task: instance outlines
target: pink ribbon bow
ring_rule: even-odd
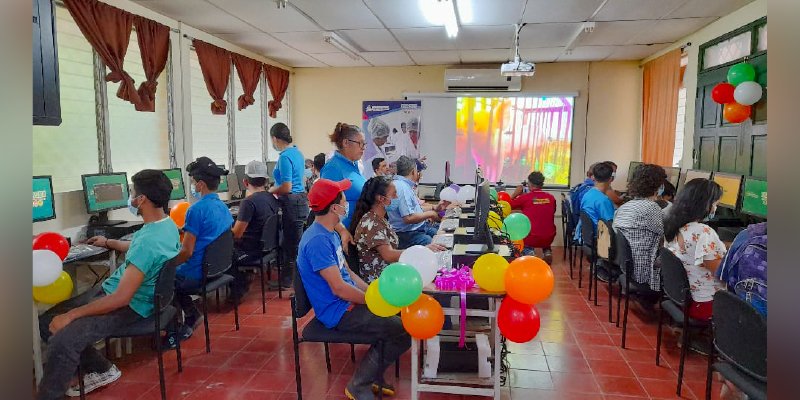
[[[449,270],[443,268],[439,270],[440,275],[435,278],[434,282],[437,288],[441,290],[458,290],[460,295],[460,325],[459,348],[463,348],[465,344],[466,312],[466,290],[475,287],[475,282],[471,274],[471,269],[467,266],[462,264],[457,268]]]

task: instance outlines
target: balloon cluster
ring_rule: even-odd
[[[514,342],[521,343],[526,342],[534,338],[539,331],[540,323],[539,314],[534,305],[549,297],[553,290],[554,284],[554,276],[549,265],[540,258],[533,256],[523,256],[515,259],[510,263],[503,257],[494,253],[488,253],[479,257],[474,264],[472,272],[474,279],[478,286],[487,291],[496,292],[506,292],[507,296],[503,300],[498,311],[498,326],[502,334],[508,339]]]
[[[63,271],[63,261],[68,255],[70,246],[67,240],[60,234],[53,232],[46,232],[33,237],[32,248],[32,270],[33,298],[38,302],[50,304],[55,304],[70,298],[73,288],[73,281],[67,272]]]
[[[743,122],[749,118],[751,114],[751,106],[760,100],[763,94],[762,86],[757,82],[755,82],[756,72],[753,66],[745,61],[731,66],[727,74],[727,82],[723,82],[716,85],[712,90],[711,97],[717,103],[724,105],[723,112],[723,116],[725,120],[731,123],[739,123]]]
[[[440,200],[452,203],[464,205],[469,201],[474,200],[476,190],[474,186],[468,185],[461,187],[456,184],[451,184],[451,185],[442,189],[439,195]]]
[[[490,211],[487,221],[489,227],[496,230],[506,233],[512,241],[518,241],[527,237],[531,229],[531,223],[528,217],[521,213],[510,213],[510,204],[508,207],[508,213],[505,217],[501,217],[494,211]],[[501,203],[507,203],[502,201],[498,203],[503,207],[507,207]],[[503,213],[505,214],[507,210],[503,209]]]
[[[171,208],[169,215],[178,228],[182,230],[185,224],[186,214],[190,205],[188,202],[184,201],[178,203]],[[180,240],[183,241],[183,234],[181,230],[180,236]]]

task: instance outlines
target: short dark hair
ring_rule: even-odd
[[[263,187],[267,185],[267,178],[263,177],[254,177],[246,176],[246,178],[250,184],[251,186],[258,187]]]
[[[173,187],[169,178],[161,170],[145,169],[133,175],[132,179],[134,191],[138,195],[143,195],[147,198],[157,207],[163,208],[166,213],[168,210],[168,204]]]
[[[528,176],[528,182],[533,185],[538,187],[542,187],[544,184],[545,178],[543,174],[541,172],[537,171],[532,171]]]
[[[323,153],[319,153],[314,157],[313,162],[314,167],[319,171],[322,169],[326,162],[326,155]]]
[[[592,163],[587,170],[586,175],[587,177],[591,178],[593,175],[593,171],[594,167],[599,163]]]
[[[604,183],[610,181],[613,171],[612,167],[610,164],[603,162],[594,165],[592,169],[592,175],[594,180],[598,182]]]
[[[662,194],[662,196],[667,196],[674,197],[676,193],[676,188],[669,180],[665,179],[664,184],[664,190]]]
[[[660,186],[664,184],[667,176],[663,167],[652,164],[640,164],[632,173],[632,177],[628,184],[628,193],[631,197],[638,198],[650,197],[657,193]]]
[[[616,170],[618,167],[616,163],[612,161],[605,161],[603,162],[609,164],[612,168],[612,169]]]
[[[411,174],[417,167],[416,162],[412,159],[404,155],[400,156],[396,162],[396,169],[397,175],[403,176],[407,176]]]
[[[372,160],[372,165],[373,171],[376,171],[379,167],[381,162],[382,162],[386,159],[384,158],[377,157]]]
[[[270,136],[274,137],[281,140],[285,141],[288,143],[292,143],[292,137],[289,129],[287,125],[283,123],[279,122],[273,125],[270,129]]]
[[[337,204],[340,202],[343,196],[343,192],[339,192],[335,198],[327,205],[322,209],[318,211],[311,211],[313,212],[315,216],[323,216],[328,214],[332,205]]]

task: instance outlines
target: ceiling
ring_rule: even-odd
[[[753,0],[470,0],[473,17],[470,23],[461,23],[457,38],[449,39],[444,27],[430,24],[419,9],[417,0],[288,0],[288,6],[279,9],[275,0],[132,0],[140,5],[291,67],[332,67],[496,63],[511,59],[515,23],[526,23],[520,34],[520,55],[524,60],[536,62],[626,60],[641,60]],[[356,61],[323,40],[323,34],[333,30],[357,49],[360,56]],[[596,21],[595,31],[584,36],[571,52],[565,51],[565,47],[580,28],[582,21]]]

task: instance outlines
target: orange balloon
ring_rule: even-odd
[[[507,294],[517,301],[524,304],[536,304],[548,298],[553,291],[554,283],[554,275],[549,265],[543,259],[533,256],[524,256],[516,259],[510,263],[505,275],[505,282]]]
[[[724,104],[723,115],[724,119],[731,123],[739,123],[743,122],[749,118],[751,114],[751,106],[747,105],[743,105],[735,102]]]
[[[170,217],[179,228],[183,228],[185,223],[185,219],[186,213],[190,205],[188,202],[180,202],[174,206],[170,211]]]
[[[423,293],[415,302],[401,310],[401,320],[405,329],[413,338],[422,340],[429,339],[437,335],[441,331],[444,324],[444,315],[442,307],[433,297]]]
[[[518,240],[512,242],[517,249],[521,252],[524,250],[524,241],[522,240]]]

